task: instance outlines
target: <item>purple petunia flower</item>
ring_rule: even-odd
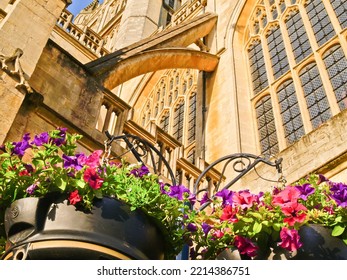
[[[85,158],[85,156],[82,152],[81,154],[76,154],[76,156],[68,156],[64,154],[63,153],[62,159],[63,157],[63,164],[64,168],[73,168],[77,170],[81,170],[83,167],[83,160],[80,160],[80,158]]]
[[[190,190],[185,187],[181,185],[177,185],[179,186],[171,186],[170,188],[170,192],[167,194],[171,197],[173,197],[179,200],[183,200],[183,194],[186,193],[190,194]]]
[[[28,133],[26,133],[23,137],[22,141],[20,142],[14,142],[12,143],[14,146],[12,153],[21,157],[24,156],[25,151],[32,146],[29,143],[30,138],[30,134]]]
[[[191,232],[196,232],[197,230],[197,226],[195,224],[191,223],[190,222],[187,226],[187,230]]]
[[[208,233],[212,228],[212,226],[210,226],[210,225],[206,223],[202,223],[202,227],[203,231],[205,234],[206,236]]]
[[[207,192],[205,192],[201,200],[200,199],[200,204],[203,205],[208,202],[211,202],[211,199],[209,197]]]
[[[300,194],[299,198],[301,198],[306,201],[308,196],[314,193],[315,192],[315,188],[314,188],[310,185],[312,184],[306,183],[302,185],[295,186],[296,189],[300,191],[301,194]]]
[[[150,173],[148,168],[144,165],[143,165],[139,168],[134,168],[134,169],[130,171],[130,174],[134,175],[136,177],[141,178],[146,175]]]
[[[48,132],[44,132],[39,135],[35,135],[34,139],[31,143],[32,145],[41,146],[44,144],[47,144],[49,140],[49,136]]]
[[[67,128],[58,128],[59,131],[58,136],[57,138],[53,138],[51,139],[52,143],[56,145],[56,146],[60,146],[64,144],[66,140],[66,134]]]
[[[332,191],[331,197],[335,200],[338,205],[339,206],[343,207],[347,207],[347,185],[346,185],[342,183],[333,183],[330,189],[331,193]]]
[[[222,200],[222,204],[223,206],[228,205],[232,205],[233,203],[233,199],[232,201],[233,194],[234,192],[227,189],[224,189],[220,191],[215,194],[215,196],[220,197],[221,197],[223,201]]]
[[[26,190],[26,191],[29,195],[33,195],[35,190],[36,190],[37,186],[38,188],[37,184],[33,184],[29,186]]]

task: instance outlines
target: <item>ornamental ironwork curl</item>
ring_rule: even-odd
[[[111,135],[107,130],[105,133],[108,139],[104,141],[105,147],[105,151],[103,159],[104,162],[110,160],[111,146],[114,141],[124,141],[128,149],[122,154],[112,159],[120,158],[130,151],[133,154],[137,161],[144,165],[146,165],[144,161],[146,158],[150,160],[150,165],[153,169],[153,173],[158,175],[158,176],[162,175],[161,172],[160,167],[164,164],[167,170],[171,180],[171,185],[176,185],[176,180],[173,172],[170,165],[160,151],[152,144],[146,140],[138,136],[130,134],[126,134],[117,136]],[[158,159],[155,159],[157,155]]]
[[[282,171],[282,158],[277,159],[273,162],[266,158],[251,154],[247,153],[235,153],[237,154],[232,154],[222,157],[215,161],[211,164],[200,174],[195,183],[193,188],[193,192],[197,195],[203,191],[207,191],[208,188],[198,190],[199,186],[209,172],[219,164],[221,163],[224,164],[213,192],[216,193],[218,192],[225,176],[226,171],[228,166],[232,163],[232,170],[238,174],[233,179],[224,185],[223,189],[229,189],[233,185],[251,170],[254,169],[259,177],[263,179],[268,181],[284,183],[285,181]],[[277,172],[279,175],[278,180],[271,180],[264,178],[258,174],[255,168],[259,163],[263,163],[272,167],[276,168]],[[200,207],[200,210],[202,210],[208,206],[212,202],[207,202]]]

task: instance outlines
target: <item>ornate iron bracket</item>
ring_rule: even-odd
[[[105,142],[105,155],[107,159],[110,154],[111,150],[111,145],[113,141],[123,140],[126,144],[128,148],[127,152],[131,152],[135,156],[136,160],[140,162],[144,165],[146,165],[143,160],[147,155],[150,160],[150,164],[155,174],[160,175],[160,167],[163,163],[167,169],[170,176],[172,185],[176,185],[176,182],[174,174],[168,162],[157,148],[147,141],[135,135],[129,134],[122,135],[118,136],[112,136],[107,130],[105,133],[108,139]],[[157,161],[155,155],[159,157]],[[123,156],[124,155],[119,156],[119,157]]]
[[[267,159],[252,154],[244,153],[237,153],[222,157],[211,164],[201,173],[194,185],[193,193],[197,194],[203,191],[206,191],[206,189],[202,189],[198,191],[198,187],[205,176],[208,172],[218,164],[224,162],[224,165],[221,172],[219,179],[215,188],[215,193],[218,191],[228,165],[232,163],[232,169],[239,174],[222,188],[224,189],[228,189],[258,164],[263,163],[276,168],[279,175],[278,181],[272,181],[275,182],[280,182],[284,183],[285,180],[282,174],[282,158],[276,159],[273,163]],[[208,206],[211,202],[207,202],[199,208],[202,210]]]

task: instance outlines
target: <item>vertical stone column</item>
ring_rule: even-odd
[[[33,72],[56,22],[66,5],[71,3],[71,0],[10,0],[4,9],[7,14],[0,22],[0,128],[0,144],[2,144],[13,122],[24,99],[26,94],[30,93],[31,89],[28,82]]]
[[[147,37],[151,35],[157,28],[162,5],[162,0],[128,0],[123,14],[117,36],[115,42],[115,48],[120,49]]]

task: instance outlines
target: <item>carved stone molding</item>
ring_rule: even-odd
[[[23,54],[23,51],[19,48],[17,48],[13,54],[12,56],[7,56],[0,54],[0,66],[2,70],[10,76],[16,79],[18,82],[15,87],[19,90],[23,90],[27,93],[32,93],[33,91],[27,80],[27,76],[23,70],[21,65],[20,62],[20,58]]]

